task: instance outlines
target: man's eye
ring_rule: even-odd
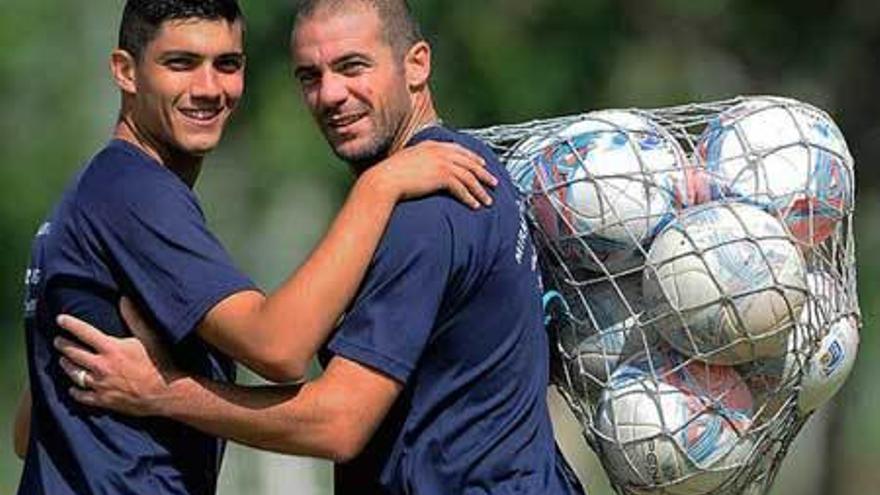
[[[357,75],[364,71],[367,67],[367,64],[361,61],[350,61],[343,64],[339,67],[339,70],[342,74],[351,76],[352,75]]]
[[[239,59],[221,59],[216,62],[215,67],[220,71],[224,73],[231,74],[237,72],[241,70],[243,66],[243,61]]]
[[[185,58],[173,58],[165,61],[164,65],[172,70],[178,71],[182,71],[192,69],[195,65],[195,61],[191,59]]]
[[[318,80],[317,74],[311,73],[299,73],[296,77],[300,83],[303,87],[307,87],[315,84]]]

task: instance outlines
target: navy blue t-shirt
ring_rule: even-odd
[[[52,340],[63,331],[55,325],[55,316],[62,312],[77,316],[116,336],[130,335],[117,311],[120,295],[134,299],[170,346],[174,360],[187,371],[221,381],[234,378],[234,364],[198,338],[193,329],[216,303],[237,292],[254,289],[254,284],[237,270],[217,239],[209,232],[196,196],[177,176],[131,144],[115,139],[81,171],[34,239],[28,272],[25,318],[30,383],[33,397],[33,412],[29,447],[19,490],[20,495],[151,494],[214,494],[224,443],[181,424],[157,418],[132,418],[81,406],[68,396],[71,383],[58,365],[59,353],[53,349]]]
[[[336,467],[336,492],[342,494],[416,494],[420,495],[533,494],[537,495],[580,493],[555,445],[545,396],[548,383],[548,339],[543,327],[537,261],[522,212],[524,207],[498,159],[483,143],[445,128],[435,127],[419,132],[410,144],[431,140],[458,143],[482,155],[501,184],[494,191],[495,206],[476,212],[447,196],[440,195],[398,204],[356,300],[327,346],[327,355],[341,356],[381,372],[404,385],[403,392],[363,453],[350,463]]]

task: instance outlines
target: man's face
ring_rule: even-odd
[[[135,68],[134,120],[141,131],[158,146],[200,157],[218,146],[225,125],[244,91],[244,60],[241,24],[220,20],[186,19],[165,22],[154,40],[146,46],[141,60],[137,61]]]
[[[292,54],[295,66],[295,74],[300,83],[305,101],[329,144],[340,158],[352,164],[370,164],[384,157],[412,109],[412,101],[405,75],[403,64],[385,38],[379,16],[371,7],[356,4],[338,9],[320,9],[308,18],[300,19],[294,29],[292,40]]]

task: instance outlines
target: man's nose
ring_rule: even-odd
[[[197,70],[193,75],[193,79],[191,85],[191,93],[194,98],[218,98],[222,92],[222,87],[220,83],[220,77],[214,69],[208,65]]]
[[[322,78],[319,96],[321,105],[325,108],[331,108],[341,105],[348,97],[348,89],[345,83],[345,79],[337,75],[330,74]]]

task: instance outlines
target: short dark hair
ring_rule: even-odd
[[[163,23],[170,20],[178,20],[192,18],[210,20],[225,20],[231,23],[243,19],[243,14],[236,0],[127,0],[120,25],[118,48],[131,54],[136,60],[140,60],[147,45],[154,40]]]
[[[312,15],[320,8],[339,9],[356,2],[375,9],[382,24],[385,37],[389,45],[394,49],[397,54],[402,55],[414,45],[419,42],[424,40],[419,24],[415,18],[407,0],[299,0],[296,5],[296,16],[297,22]]]

